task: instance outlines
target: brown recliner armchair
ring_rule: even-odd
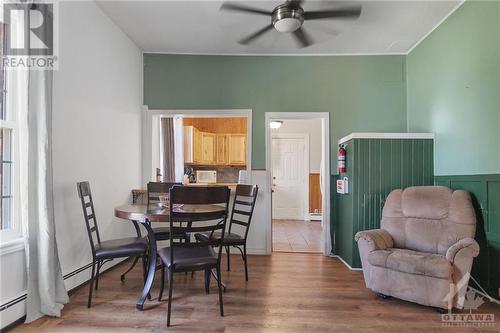
[[[479,254],[479,246],[475,240],[476,219],[470,196],[466,191],[459,190],[455,191],[441,186],[423,186],[395,190],[390,193],[385,203],[382,214],[381,229],[358,232],[355,237],[358,244],[366,286],[375,292],[428,306],[449,309],[453,307],[462,308],[469,279],[473,258]]]

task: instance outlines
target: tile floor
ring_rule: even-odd
[[[322,229],[320,221],[285,220],[281,220],[273,219],[272,223],[273,247],[273,251],[280,252],[305,252],[314,253],[321,252],[321,235]]]

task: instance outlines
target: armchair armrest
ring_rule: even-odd
[[[363,240],[367,242],[369,251],[381,250],[393,247],[394,243],[392,237],[386,230],[382,229],[375,229],[371,230],[361,231],[355,234],[355,239],[357,243],[359,240]]]
[[[455,257],[460,250],[464,249],[468,249],[473,257],[476,257],[479,253],[480,248],[478,244],[474,239],[470,238],[463,238],[447,249],[446,256],[447,260],[453,263],[455,261]]]

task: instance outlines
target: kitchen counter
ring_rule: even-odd
[[[143,189],[133,189],[132,192],[132,203],[134,204],[139,203],[143,203],[147,201],[147,195],[146,197],[147,190]],[[189,184],[185,186],[228,186],[231,190],[231,192],[233,195],[236,188],[237,183],[189,183]]]
[[[227,186],[232,190],[230,191],[234,191],[236,188],[237,183],[189,183],[189,184],[185,186]]]

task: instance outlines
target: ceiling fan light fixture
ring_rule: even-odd
[[[275,29],[279,32],[286,33],[292,32],[296,30],[301,27],[302,23],[299,19],[293,18],[285,18],[275,22],[274,25]]]
[[[304,10],[300,7],[296,7],[292,8],[285,4],[286,5],[281,5],[276,8],[275,9],[272,14],[272,23],[275,29],[279,32],[285,33],[289,33],[295,31],[301,27],[304,21],[304,16],[303,18]]]

